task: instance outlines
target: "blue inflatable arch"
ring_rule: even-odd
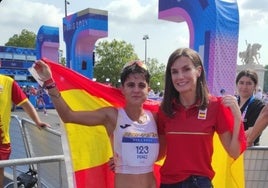
[[[239,31],[239,17],[237,4],[235,0],[193,0],[189,1],[179,0],[159,0],[159,11],[158,18],[175,22],[186,22],[189,29],[190,42],[189,40],[190,47],[198,51],[203,60],[209,86],[210,92],[216,95],[220,95],[220,91],[223,87],[228,93],[233,94],[235,90],[235,82],[237,58],[238,37]],[[179,43],[177,47],[182,47]]]
[[[37,59],[44,57],[48,58],[56,62],[60,61],[59,60],[59,29],[58,27],[44,26],[44,25],[40,27],[38,33],[37,32],[36,50],[37,54],[36,55]]]
[[[80,73],[89,78],[93,78],[93,53],[96,41],[101,38],[108,36],[108,15],[107,11],[100,10],[94,9],[86,9],[76,13],[63,18],[63,24],[64,40],[66,44],[66,62],[68,67]]]

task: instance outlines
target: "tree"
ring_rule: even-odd
[[[64,66],[66,66],[66,59],[67,58],[63,57],[63,50],[59,49],[59,63]]]
[[[6,45],[4,46],[11,46],[20,47],[31,48],[35,48],[36,40],[36,34],[33,32],[29,31],[25,29],[23,29],[21,33],[18,35],[19,34],[14,34],[13,37],[9,38],[8,42],[4,44]]]
[[[165,66],[164,64],[159,64],[159,62],[154,58],[150,59],[148,59],[147,66],[151,76],[150,83],[150,87],[153,91],[157,92],[161,92],[164,88],[165,72],[166,67]]]
[[[105,83],[106,79],[110,79],[109,82],[110,83],[114,86],[118,86],[118,82],[120,78],[120,73],[125,63],[129,61],[138,59],[138,57],[134,50],[133,46],[131,44],[127,44],[125,41],[121,41],[113,40],[112,42],[104,41],[99,42],[96,46],[95,52],[96,56],[95,59],[94,76],[97,80],[99,82]]]
[[[110,79],[109,81],[114,87],[119,85],[118,81],[120,78],[120,73],[123,67],[128,61],[135,60],[139,59],[137,55],[134,51],[132,44],[128,44],[124,41],[120,41],[114,40],[111,42],[106,41],[100,42],[96,46],[95,55],[96,53],[94,72],[94,76],[98,82],[106,83],[106,79]],[[165,65],[158,63],[157,59],[153,58],[154,59],[148,59],[147,66],[151,76],[150,82],[150,86],[155,92],[159,92],[163,90],[164,86]]]

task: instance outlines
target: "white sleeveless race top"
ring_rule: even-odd
[[[114,153],[115,171],[116,173],[133,174],[139,174],[151,172],[153,171],[153,166],[158,156],[159,150],[159,143],[156,123],[151,112],[149,111],[145,111],[146,117],[146,121],[141,124],[135,121],[132,121],[127,115],[124,109],[120,108],[118,110],[117,124],[113,134],[113,145]]]

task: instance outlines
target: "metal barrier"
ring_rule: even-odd
[[[0,161],[5,167],[9,166],[14,168],[5,168],[5,175],[12,176],[13,181],[16,181],[17,175],[17,171],[25,173],[30,169],[37,171],[38,181],[39,187],[56,188],[67,188],[71,185],[70,181],[70,177],[67,177],[66,165],[66,161],[63,153],[61,137],[61,133],[50,128],[45,128],[39,129],[33,122],[29,120],[24,118],[20,119],[15,115],[11,116],[10,132],[12,152],[9,161]]]
[[[64,161],[64,155],[55,155],[53,156],[35,157],[31,158],[13,159],[8,160],[4,160],[0,161],[0,166],[1,168],[6,167],[12,167],[13,169],[13,180],[12,184],[15,188],[19,187],[17,185],[17,166],[33,164],[37,164],[36,171],[37,169],[37,177],[40,173],[40,164],[49,163],[55,163],[55,162],[59,163],[59,166],[61,166]],[[48,187],[43,183],[42,183],[40,178],[38,178],[37,186],[40,187]],[[58,168],[59,174],[61,176],[61,168]],[[62,187],[62,182],[59,182],[59,187]],[[59,177],[60,180],[62,178],[60,177]]]
[[[246,183],[246,188],[267,188],[268,186],[268,146],[255,146],[249,148],[245,151],[244,158],[245,179]]]
[[[27,158],[30,156],[27,149],[26,148],[24,137],[22,130],[21,121],[18,116],[13,115],[11,116],[10,131],[9,129],[10,135],[10,139],[12,151],[10,157],[10,159],[14,159]],[[29,165],[21,165],[23,166],[18,166],[17,170],[21,172],[24,172],[28,170],[29,169]],[[7,172],[12,172],[12,168],[10,171],[7,167]]]
[[[27,143],[26,149],[27,147],[31,157],[38,157],[50,155],[50,156],[57,155],[63,155],[63,152],[61,138],[61,134],[53,129],[47,129],[41,130],[35,126],[31,126],[33,123],[26,119],[22,119],[21,126],[22,124],[22,128],[24,135],[26,145]],[[39,167],[41,169],[38,175],[39,179],[44,183],[46,183],[48,187],[58,188],[67,187],[66,183],[67,181],[62,182],[62,178],[63,179],[67,180],[67,177],[65,165],[63,162],[61,166],[57,166],[57,164],[48,163],[44,164],[40,164]],[[59,174],[58,168],[62,169]],[[61,183],[61,187],[59,183]]]

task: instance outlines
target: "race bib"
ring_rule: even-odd
[[[123,160],[127,165],[132,166],[149,166],[153,164],[156,160],[158,155],[159,149],[159,142],[157,136],[156,138],[132,137],[123,137],[122,142],[122,152]]]

